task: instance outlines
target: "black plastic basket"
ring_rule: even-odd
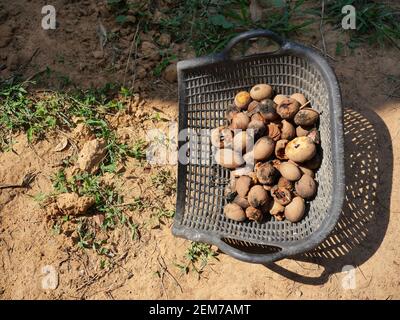
[[[179,149],[187,148],[188,163],[179,162],[176,213],[172,230],[174,235],[195,241],[200,241],[216,245],[224,252],[243,261],[255,263],[267,263],[310,250],[323,241],[334,227],[340,215],[344,194],[343,138],[341,96],[336,76],[324,58],[314,50],[299,44],[288,41],[267,30],[254,30],[237,35],[221,53],[178,62],[179,104],[179,130],[187,129],[183,140],[179,141]],[[226,218],[223,213],[223,207],[227,200],[224,195],[224,189],[229,180],[230,172],[214,163],[209,138],[199,135],[200,131],[209,132],[209,130],[225,123],[225,111],[239,90],[247,90],[257,83],[268,83],[279,93],[289,95],[295,92],[302,92],[311,102],[313,107],[321,112],[319,127],[323,152],[323,161],[315,177],[319,185],[317,196],[309,205],[306,216],[299,222],[277,221],[273,218],[266,222],[260,224],[256,222],[237,222]],[[281,47],[278,51],[271,53],[264,53],[233,59],[230,55],[232,48],[241,41],[261,37],[265,37],[273,40]]]

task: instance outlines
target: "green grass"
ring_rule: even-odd
[[[96,227],[89,223],[89,218],[90,214],[104,214],[104,220],[100,228],[105,232],[121,227],[126,227],[130,230],[132,240],[138,239],[138,231],[139,225],[135,223],[132,219],[125,214],[126,207],[123,204],[123,198],[113,186],[101,182],[102,173],[96,174],[83,173],[75,175],[71,178],[67,179],[63,169],[55,174],[52,178],[55,195],[60,193],[73,192],[81,196],[92,196],[95,200],[95,204],[91,207],[89,212],[87,212],[87,216],[76,219],[77,226],[76,230],[79,236],[77,244],[79,248],[91,248],[99,254],[106,254],[104,245],[108,243],[97,239]],[[62,217],[56,220],[54,225],[59,226],[63,223],[70,220],[71,217]],[[139,198],[136,206],[133,205],[126,208],[135,210],[145,207]]]
[[[144,209],[148,206],[144,201],[142,197],[135,197],[130,206],[131,209],[137,211],[135,210],[140,211]]]
[[[157,221],[158,219],[159,224],[165,224],[165,221],[173,218],[175,214],[175,211],[173,210],[168,210],[160,208],[157,211],[156,215]]]
[[[134,158],[138,160],[144,160],[146,157],[145,149],[147,144],[143,139],[140,139],[135,142],[130,150],[129,155]]]
[[[70,77],[66,74],[56,70],[48,66],[43,70],[36,70],[37,72],[35,76],[32,79],[36,84],[39,87],[53,88],[59,90],[63,90],[67,88],[76,86]],[[56,62],[63,64],[65,59],[62,55],[56,55]]]
[[[104,214],[104,221],[102,226],[104,229],[111,228],[115,228],[118,223],[123,225],[127,223],[128,218],[123,213],[123,208],[117,206],[123,203],[123,199],[115,189],[115,188],[100,181],[101,176],[87,173],[83,173],[73,176],[70,180],[66,179],[64,171],[60,170],[53,178],[53,186],[57,193],[73,192],[81,196],[92,196],[95,200],[95,205],[90,209],[94,212]]]
[[[45,131],[55,128],[58,122],[63,121],[65,116],[61,107],[56,99],[47,100],[45,99],[36,101],[35,99],[29,96],[25,86],[29,83],[19,83],[17,84],[3,84],[0,89],[0,123],[1,147],[6,146],[8,141],[13,133],[17,131],[22,130],[26,132],[29,141],[32,141],[33,137],[41,137]]]
[[[114,172],[118,161],[122,160],[129,156],[141,160],[145,159],[145,150],[146,145],[143,140],[138,140],[132,147],[118,142],[114,131],[108,122],[105,116],[114,114],[126,107],[118,96],[127,97],[133,94],[126,88],[122,88],[118,91],[117,86],[109,84],[102,88],[83,91],[78,91],[66,93],[54,92],[49,92],[39,95],[29,95],[27,88],[31,83],[2,84],[0,88],[0,149],[7,150],[12,142],[12,134],[22,131],[26,132],[29,143],[43,138],[45,133],[56,128],[63,129],[69,129],[74,127],[73,117],[79,117],[98,138],[103,138],[107,144],[106,149],[107,155],[101,166],[103,172]]]
[[[160,225],[165,225],[174,217],[175,213],[175,211],[166,209],[160,206],[156,207],[153,207],[152,210],[153,211],[150,216],[150,218],[145,224],[146,227],[150,229],[160,228],[162,226]]]
[[[213,52],[219,51],[225,46],[227,42],[239,32],[256,28],[266,28],[285,36],[292,34],[303,29],[315,21],[311,19],[301,19],[302,15],[301,7],[306,0],[299,0],[286,2],[282,0],[271,1],[271,6],[277,7],[279,11],[270,11],[265,18],[258,22],[252,22],[249,7],[249,0],[223,0],[219,1],[209,0],[172,0],[168,5],[160,9],[168,16],[158,23],[152,20],[153,15],[148,2],[137,3],[132,1],[120,0],[108,0],[108,5],[114,15],[117,22],[123,25],[128,23],[136,24],[127,18],[135,16],[136,23],[141,21],[141,30],[145,32],[151,29],[156,29],[170,34],[175,42],[186,42],[194,49],[197,55],[202,55]],[[169,63],[176,58],[166,56],[154,70],[154,74],[158,76]]]
[[[341,22],[344,16],[341,11],[344,5],[353,5],[356,9],[356,30],[343,30],[350,34],[350,41],[346,44],[350,49],[354,49],[363,43],[367,43],[370,45],[393,45],[400,49],[400,10],[398,6],[396,11],[391,5],[368,0],[340,0],[334,1],[326,2],[325,13],[325,20],[332,23],[339,29],[341,29]],[[336,48],[336,53],[341,53],[343,44],[339,41]],[[321,10],[318,8],[317,12]]]
[[[147,28],[148,24],[152,17],[151,13],[149,9],[149,1],[140,1],[118,0],[107,0],[107,4],[110,9],[114,13],[116,22],[122,25],[133,24],[137,21],[140,20],[144,21],[143,27]]]
[[[46,91],[36,95],[30,83],[7,83],[3,82],[0,86],[0,128],[1,146],[3,150],[10,146],[13,134],[26,132],[29,142],[33,143],[42,138],[50,131],[58,129],[67,131],[73,128],[77,119],[85,124],[95,136],[106,141],[106,156],[100,166],[100,170],[93,174],[82,172],[68,178],[65,172],[66,168],[71,167],[76,159],[76,155],[63,159],[63,168],[54,174],[52,178],[54,190],[51,194],[39,194],[32,196],[35,200],[43,205],[61,193],[73,192],[81,196],[90,196],[94,198],[95,203],[84,216],[58,216],[52,218],[53,225],[52,229],[54,234],[59,234],[71,229],[71,224],[76,227],[74,240],[79,248],[92,249],[100,255],[108,255],[108,243],[97,236],[121,227],[126,228],[130,231],[132,241],[140,237],[139,226],[126,212],[141,211],[149,206],[142,197],[136,197],[132,203],[125,204],[116,186],[105,183],[102,178],[106,172],[116,172],[117,166],[128,157],[132,157],[142,161],[146,158],[147,142],[140,138],[130,145],[119,142],[116,136],[115,129],[108,121],[109,117],[124,109],[133,94],[130,90],[110,84],[98,89],[63,92]],[[157,207],[154,214],[155,218],[162,223],[173,216],[174,212]],[[96,214],[104,215],[104,219],[100,228],[90,216]],[[170,175],[162,173],[160,182],[170,183]]]
[[[173,54],[168,50],[161,50],[160,53],[161,57],[161,61],[157,64],[153,71],[153,74],[158,77],[160,77],[165,68],[173,62],[177,60],[177,56],[174,54]]]
[[[176,187],[176,180],[172,175],[170,171],[166,169],[161,169],[160,171],[156,173],[151,176],[152,185],[157,188],[161,190],[166,194],[170,194],[171,192],[175,191]]]
[[[183,1],[175,1],[165,13],[170,17],[161,21],[161,29],[169,33],[174,36],[174,41],[181,42],[188,42],[198,55],[219,51],[226,45],[229,40],[240,32],[256,28],[263,28],[272,30],[284,36],[288,35],[303,29],[315,21],[312,19],[295,19],[302,16],[302,12],[301,7],[305,0],[295,1],[291,1],[287,4],[283,1],[272,1],[272,6],[280,7],[284,14],[277,12],[272,12],[259,22],[253,22],[250,17],[249,4],[248,0],[224,0],[220,1],[200,0],[185,0]]]
[[[79,236],[77,243],[78,248],[89,249],[91,248],[99,254],[104,254],[104,247],[109,243],[98,241],[96,227],[90,223],[90,214],[104,214],[104,220],[100,229],[106,232],[113,230],[119,227],[127,227],[130,231],[132,240],[138,239],[139,235],[139,224],[135,223],[130,217],[126,215],[125,210],[136,211],[141,211],[149,206],[141,197],[137,197],[127,205],[123,202],[123,198],[118,192],[115,187],[105,184],[101,181],[102,173],[95,174],[83,173],[75,175],[69,179],[67,179],[63,168],[52,177],[53,186],[55,191],[54,196],[61,193],[73,192],[81,196],[90,196],[95,199],[95,203],[86,214],[84,217],[76,218],[66,217],[58,217],[54,223],[53,229],[58,232],[57,234],[61,233],[63,223],[72,220],[76,223],[76,230]],[[167,222],[174,216],[175,210],[168,210],[158,206],[151,215],[149,221],[158,226]]]
[[[276,0],[269,1],[266,17],[257,22],[252,21],[248,0],[223,0],[219,1],[207,0],[180,0],[170,1],[169,5],[161,8],[162,12],[167,16],[158,23],[151,20],[152,15],[149,4],[145,2],[139,5],[132,1],[120,0],[108,0],[109,6],[121,23],[125,23],[125,16],[130,12],[141,22],[142,26],[141,30],[145,32],[151,29],[157,29],[172,36],[172,41],[180,43],[186,43],[193,48],[198,56],[222,50],[229,40],[240,32],[256,28],[262,28],[271,30],[285,37],[290,37],[299,32],[306,32],[308,26],[314,23],[318,23],[321,12],[321,1],[314,0],[315,6],[304,0],[294,0],[290,1]],[[390,4],[381,3],[369,0],[347,0],[329,1],[325,0],[325,21],[331,22],[341,29],[341,22],[344,15],[341,11],[344,6],[350,4],[356,7],[357,30],[345,30],[351,34],[351,40],[346,44],[351,50],[363,43],[376,44],[384,44],[389,43],[399,48],[400,31],[399,12],[392,8]],[[160,76],[164,68],[176,58],[165,56],[153,71],[155,76]],[[342,54],[344,44],[339,41],[336,47],[336,54]],[[312,13],[318,17],[306,16],[305,13]]]
[[[218,260],[217,255],[219,254],[211,248],[211,245],[199,242],[191,242],[186,251],[185,256],[185,263],[177,264],[175,265],[183,271],[181,272],[187,273],[191,270],[195,271],[199,275],[201,275],[207,265],[212,258]]]

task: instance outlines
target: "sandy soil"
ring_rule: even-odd
[[[52,134],[33,146],[28,145],[24,134],[17,136],[14,152],[0,153],[0,183],[20,183],[26,173],[34,171],[38,173],[31,189],[0,189],[0,299],[166,299],[350,299],[400,299],[400,251],[397,237],[400,231],[400,145],[396,142],[400,135],[400,105],[398,85],[390,81],[389,76],[400,78],[399,53],[395,49],[361,48],[330,61],[338,76],[342,90],[344,110],[346,182],[346,198],[340,222],[330,237],[317,249],[312,252],[267,266],[246,264],[220,253],[217,260],[211,260],[201,276],[193,272],[182,274],[176,264],[182,262],[189,241],[172,237],[170,230],[170,221],[156,227],[143,227],[140,240],[132,241],[126,230],[117,230],[110,235],[114,246],[114,264],[104,269],[99,268],[99,257],[89,250],[78,250],[65,235],[55,235],[50,228],[44,212],[32,197],[39,192],[51,192],[52,186],[49,178],[57,169],[57,165],[71,150],[54,153],[54,147],[61,139],[60,135]],[[99,85],[109,81],[126,81],[132,86],[134,69],[125,74],[123,54],[113,67],[112,46],[107,47],[104,58],[96,59],[92,53],[99,50],[96,29],[98,22],[96,6],[87,0],[80,17],[76,17],[76,3],[63,5],[64,1],[55,1],[55,5],[63,9],[59,12],[60,29],[49,32],[33,27],[40,24],[40,15],[27,19],[27,11],[36,12],[39,6],[30,2],[20,1],[6,8],[8,14],[4,23],[14,27],[10,41],[0,52],[0,58],[8,67],[1,76],[7,76],[18,70],[29,78],[47,65],[61,74],[67,74],[73,82],[82,85]],[[164,191],[149,187],[151,175],[161,169],[157,166],[141,167],[132,160],[125,164],[126,170],[121,177],[110,177],[121,184],[127,198],[142,194],[150,201],[159,201],[169,208],[174,208],[175,194],[167,195]],[[146,88],[141,94],[145,98],[144,111],[149,112],[155,108],[163,111],[163,115],[170,120],[176,120],[178,115],[176,84],[160,80],[156,91],[148,85],[149,78],[135,84],[135,89]],[[167,127],[137,114],[129,121],[120,121],[117,131],[128,134],[127,141],[144,135],[146,129],[158,126],[166,132]],[[42,267],[52,265],[58,273],[59,284],[56,290],[43,290],[41,284],[44,276]],[[327,31],[325,37],[328,51],[333,57],[337,38],[343,36],[334,31]],[[347,273],[341,270],[348,265],[354,266],[355,288],[346,287]],[[320,35],[315,31],[315,37],[297,39],[321,48]],[[124,50],[129,48],[132,29],[116,44]],[[151,212],[145,208],[135,219],[141,224],[149,220]],[[191,56],[190,50],[173,45],[180,57]],[[102,23],[109,28],[115,27],[111,21],[103,18]],[[77,35],[83,46],[75,46]],[[117,71],[109,72],[110,65]],[[60,64],[60,52],[64,62]],[[32,57],[37,47],[39,52]],[[54,78],[51,83],[58,86]]]

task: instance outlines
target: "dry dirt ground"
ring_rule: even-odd
[[[399,83],[390,82],[390,76],[400,78],[399,52],[395,49],[381,49],[365,47],[330,61],[338,76],[342,88],[344,111],[346,181],[346,198],[341,219],[333,234],[315,251],[267,266],[247,264],[220,253],[217,260],[211,259],[201,276],[194,272],[183,274],[176,264],[184,263],[184,255],[189,242],[170,235],[170,219],[156,228],[145,225],[150,217],[150,211],[144,208],[134,219],[143,226],[140,239],[132,241],[127,230],[117,230],[110,235],[115,255],[113,264],[103,269],[99,267],[100,258],[90,250],[81,250],[73,246],[65,235],[53,233],[42,210],[32,196],[53,191],[49,176],[57,171],[57,165],[71,150],[54,153],[54,147],[63,137],[55,132],[33,146],[28,144],[24,134],[16,136],[15,152],[0,153],[0,183],[20,183],[26,173],[34,171],[38,173],[30,189],[0,189],[0,299],[9,299],[261,299],[400,299],[400,250],[398,244],[400,229],[400,143],[400,96]],[[0,50],[0,62],[7,65],[4,76],[19,69],[27,78],[49,66],[81,86],[100,85],[110,81],[125,81],[132,86],[133,71],[125,72],[126,54],[113,56],[113,46],[108,47],[104,57],[99,58],[92,53],[99,50],[96,30],[98,23],[95,6],[88,0],[77,18],[75,2],[54,1],[55,5],[63,8],[58,14],[61,28],[48,32],[39,28],[41,16],[29,16],[28,12],[40,12],[41,4],[20,1],[5,7],[7,14],[0,23],[13,26],[11,37]],[[175,121],[178,116],[176,84],[161,79],[154,82],[157,90],[148,81],[139,79],[134,85],[144,99],[144,112],[132,113],[130,121],[121,121],[118,127],[128,141],[144,136],[146,130],[158,125],[161,130],[168,130],[165,123],[157,123],[145,116],[155,108],[161,110],[164,117]],[[167,208],[174,209],[175,197],[151,186],[150,176],[162,168],[155,166],[141,166],[132,159],[125,163],[124,173],[118,177],[111,177],[124,191],[127,201],[141,194],[153,204],[160,202]],[[43,290],[41,286],[44,266],[53,266],[58,274],[59,285],[56,290]],[[327,30],[325,35],[328,52],[333,56],[338,33]],[[349,273],[341,272],[345,265],[354,265],[355,287],[350,290],[346,285]],[[130,30],[115,46],[127,51],[134,30]],[[305,37],[297,39],[322,48],[318,31],[313,39]],[[172,44],[180,58],[192,55],[189,49]],[[105,18],[102,22],[108,29],[113,27],[112,21]],[[110,69],[112,59],[116,59],[112,71]],[[78,148],[83,143],[77,139]],[[167,166],[174,172],[175,166]]]

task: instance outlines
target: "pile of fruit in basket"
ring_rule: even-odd
[[[302,93],[294,93],[290,97],[279,94],[275,95],[272,87],[267,84],[258,84],[251,88],[250,92],[242,91],[236,94],[233,104],[229,108],[227,114],[228,125],[216,128],[211,131],[211,143],[216,148],[215,157],[217,164],[225,168],[231,169],[231,180],[225,191],[227,202],[223,210],[226,217],[238,221],[253,220],[260,222],[269,215],[273,216],[279,221],[286,219],[291,222],[299,222],[305,215],[306,201],[311,201],[317,194],[317,184],[314,179],[315,173],[322,161],[322,157],[319,151],[320,138],[318,128],[319,112],[311,107],[310,103]]]

